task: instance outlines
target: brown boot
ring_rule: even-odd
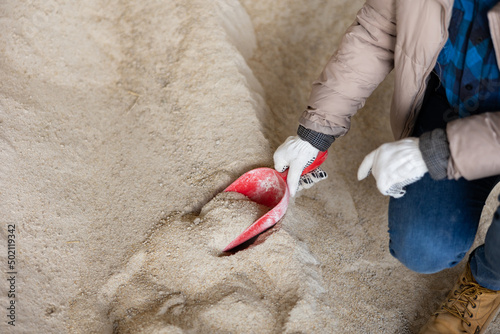
[[[451,291],[448,295],[446,300],[432,316],[425,326],[421,329],[420,334],[428,334],[441,333],[452,334],[457,333],[480,334],[484,333],[490,323],[496,316],[500,309],[500,291],[496,291],[485,288],[481,286],[476,282],[471,273],[469,263],[457,282]]]

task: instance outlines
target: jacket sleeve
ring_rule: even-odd
[[[310,130],[337,137],[344,135],[350,129],[350,119],[359,109],[363,107],[366,100],[392,69],[394,65],[394,51],[396,39],[395,6],[393,1],[383,0],[367,1],[358,13],[355,21],[348,29],[342,39],[338,49],[328,62],[317,80],[313,82],[312,88],[307,109],[303,113],[299,121],[302,126]]]
[[[446,131],[449,143],[450,153],[450,158],[448,162],[448,179],[456,179],[463,177],[468,180],[472,180],[495,175],[500,175],[500,111],[498,112],[489,112],[460,119],[448,123]]]

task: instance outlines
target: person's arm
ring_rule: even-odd
[[[396,36],[396,26],[394,16],[394,6],[393,1],[382,1],[367,1],[358,13],[355,22],[347,30],[336,52],[331,58],[318,78],[313,84],[307,108],[299,119],[300,127],[299,136],[314,145],[310,131],[314,131],[320,135],[338,137],[344,135],[350,127],[350,119],[364,104],[366,100],[392,69]],[[301,135],[305,128],[309,131],[309,138]]]
[[[469,180],[481,178],[496,175],[500,175],[500,112],[489,112],[461,119],[448,123],[447,128],[448,139],[450,146],[450,160],[448,166],[448,177],[457,179],[463,177]]]
[[[347,30],[336,53],[332,56],[319,77],[313,84],[308,106],[300,118],[297,136],[289,138],[274,153],[275,169],[282,171],[290,167],[287,181],[292,197],[298,187],[301,171],[306,167],[308,162],[315,157],[318,151],[326,151],[336,138],[343,135],[348,131],[350,124],[350,119],[364,104],[368,97],[393,68],[396,29],[395,22],[395,0],[368,0],[358,13],[355,21]],[[316,173],[320,177],[309,177],[308,186],[326,177],[326,173],[320,170]]]
[[[447,124],[446,130],[440,129],[423,134],[420,140],[420,147],[431,176],[437,180],[446,178],[451,179],[456,179],[463,177],[468,180],[472,180],[495,175],[500,175],[500,112],[488,112],[452,121]]]

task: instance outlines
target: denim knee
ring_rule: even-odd
[[[391,198],[389,204],[388,221],[389,219],[390,247],[391,253],[405,265],[416,272],[425,273],[434,273],[452,267],[462,260],[474,241],[483,207],[487,197],[500,178],[494,177],[470,181],[464,179],[435,181],[426,173],[421,180],[408,186],[406,195],[397,199]]]
[[[408,268],[416,272],[426,274],[435,273],[454,266],[460,262],[466,254],[470,246],[467,241],[465,244],[449,238],[444,238],[434,234],[426,234],[425,231],[413,231],[405,235],[391,234],[391,238],[389,247],[392,255]]]

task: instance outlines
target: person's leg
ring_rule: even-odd
[[[500,290],[500,205],[493,216],[492,222],[489,228],[483,245],[474,250],[470,259],[470,265],[472,274],[476,280],[480,285],[493,290]]]
[[[419,334],[432,334],[445,333],[449,334],[470,333],[484,334],[489,325],[496,317],[500,311],[500,205],[494,216],[486,236],[484,245],[475,249],[461,274],[453,287],[437,310],[420,330]]]
[[[499,180],[497,176],[473,181],[459,180],[444,180],[438,181],[432,180],[427,173],[421,180],[408,186],[405,196],[398,199],[390,198],[389,213],[390,252],[407,267],[417,272],[424,273],[434,273],[454,266],[463,258],[470,248],[475,238],[482,210],[488,195]],[[493,239],[499,236],[493,234]]]

